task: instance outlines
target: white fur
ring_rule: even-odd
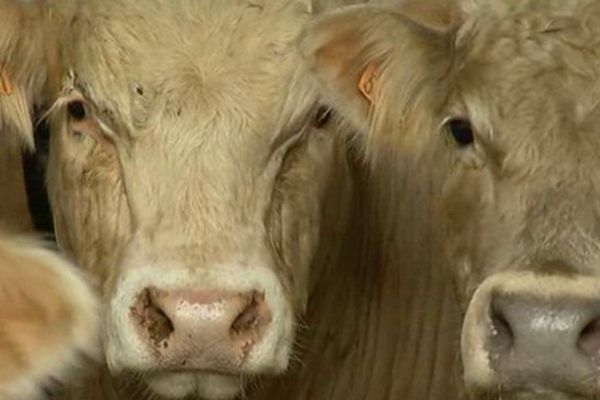
[[[190,393],[194,392],[202,398],[208,398],[218,400],[232,398],[239,394],[241,387],[241,377],[219,375],[207,373],[200,376],[196,373],[172,373],[159,375],[148,382],[152,389],[157,393],[170,398],[183,398]]]

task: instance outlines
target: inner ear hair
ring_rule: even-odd
[[[11,80],[5,67],[1,66],[0,67],[0,95],[10,95],[14,92],[13,84]]]
[[[371,61],[363,70],[358,81],[358,88],[362,95],[372,104],[376,101],[377,72],[379,67],[377,63]]]

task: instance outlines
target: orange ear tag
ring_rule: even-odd
[[[374,63],[370,63],[365,69],[361,75],[359,79],[358,88],[362,95],[372,104],[374,103],[375,99],[374,87],[375,85],[377,65]]]
[[[4,67],[0,67],[0,95],[10,95],[12,94],[14,90],[13,85],[11,81],[5,68]]]

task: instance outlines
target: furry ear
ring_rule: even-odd
[[[459,14],[453,15],[454,6],[449,0],[409,0],[389,9],[368,5],[346,7],[318,18],[307,28],[300,41],[300,50],[310,71],[314,73],[334,106],[361,131],[369,131],[371,111],[379,102],[382,89],[386,85],[384,72],[390,69],[390,63],[394,64],[396,78],[411,84],[411,75],[418,71],[428,71],[432,58],[450,58],[450,33],[457,24]]]
[[[23,238],[7,237],[0,233],[0,313],[0,330],[2,334],[2,345],[0,349],[0,399],[36,399],[41,397],[43,387],[53,383],[65,383],[79,373],[80,368],[87,362],[98,359],[100,347],[98,300],[86,278],[72,265],[60,256],[45,248],[44,244]]]
[[[0,134],[9,135],[33,148],[33,137],[32,114],[35,105],[41,102],[48,80],[51,68],[55,63],[57,53],[55,45],[51,39],[52,35],[48,27],[46,5],[45,1],[0,0],[0,68]]]

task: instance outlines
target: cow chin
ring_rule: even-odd
[[[145,378],[146,383],[150,389],[156,394],[167,399],[179,399],[191,397],[209,400],[225,400],[234,398],[240,394],[242,390],[242,378],[238,376],[231,376],[207,373],[202,373],[183,372],[179,373],[166,373],[150,375]]]
[[[549,391],[535,391],[530,391],[508,392],[503,392],[502,394],[498,394],[487,393],[472,397],[475,400],[584,400],[584,397]]]

